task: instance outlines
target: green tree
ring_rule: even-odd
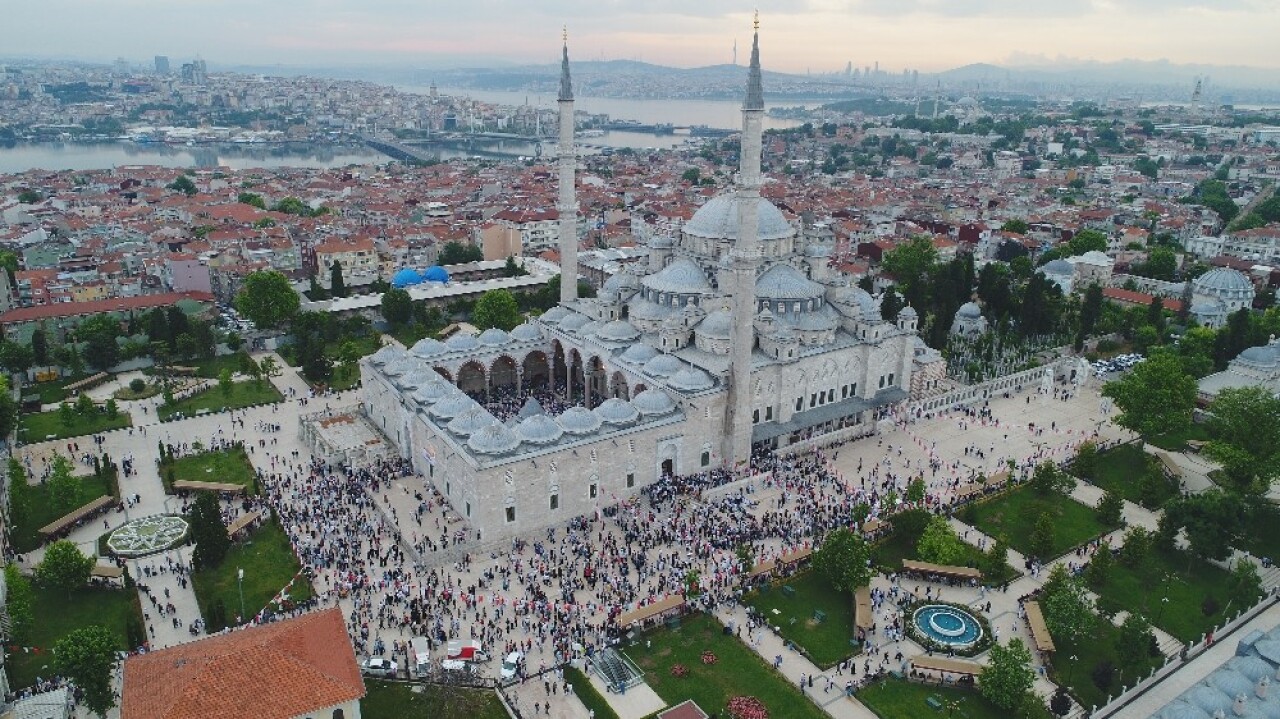
[[[905,496],[907,502],[917,505],[924,501],[926,493],[926,487],[925,482],[922,477],[917,477],[910,482],[907,488]]]
[[[37,328],[32,332],[31,346],[34,362],[38,365],[42,366],[49,363],[49,349],[47,335],[43,329]]]
[[[225,524],[223,523],[217,496],[211,492],[199,492],[190,512],[191,535],[195,545],[192,555],[193,566],[197,569],[208,569],[218,566],[225,557],[230,545]]]
[[[1176,355],[1166,351],[1157,351],[1138,365],[1122,379],[1108,383],[1103,389],[1103,395],[1112,399],[1121,412],[1115,419],[1116,423],[1145,437],[1150,437],[1183,431],[1189,428],[1197,394],[1197,384],[1184,370]]]
[[[881,299],[881,314],[885,321],[893,323],[897,321],[898,315],[904,306],[902,298],[891,287],[886,289]]]
[[[280,370],[279,365],[274,356],[268,354],[259,362],[259,366],[263,375],[269,379],[280,375]]]
[[[262,210],[266,210],[266,204],[262,196],[256,193],[248,192],[241,192],[238,196],[237,201],[257,208]]]
[[[1095,552],[1088,564],[1085,573],[1085,579],[1090,586],[1096,589],[1105,585],[1109,578],[1114,565],[1114,558],[1109,544],[1103,542]]]
[[[506,259],[503,270],[503,276],[508,277],[526,276],[530,273],[524,268],[523,264],[516,262],[514,255],[509,255]]]
[[[818,549],[814,552],[812,561],[815,569],[825,577],[835,589],[852,593],[856,589],[867,584],[871,576],[871,570],[869,566],[870,550],[861,535],[853,532],[847,528],[841,527],[828,534]]]
[[[347,340],[340,345],[337,350],[336,356],[338,364],[344,376],[349,378],[356,368],[360,358],[363,356],[360,346],[355,341]]]
[[[19,415],[19,405],[10,392],[7,378],[0,377],[0,438],[7,443],[17,427]]]
[[[479,246],[452,241],[447,243],[441,248],[437,260],[440,265],[445,266],[479,261],[483,260],[483,251]]]
[[[30,189],[27,189],[20,192],[17,197],[18,202],[22,204],[35,204],[41,202],[43,199],[42,195],[38,192]]]
[[[57,513],[61,515],[68,513],[80,506],[81,482],[72,475],[73,469],[71,462],[65,457],[59,454],[54,457],[49,477],[46,481],[50,502]]]
[[[1072,462],[1071,469],[1077,475],[1083,478],[1091,480],[1096,479],[1097,459],[1098,455],[1096,442],[1086,441],[1079,446],[1076,456]]]
[[[1053,516],[1049,511],[1044,511],[1039,515],[1029,539],[1029,545],[1034,555],[1041,558],[1047,558],[1053,550],[1054,536],[1054,523]]]
[[[946,517],[935,514],[929,521],[916,545],[917,554],[922,561],[946,565],[956,565],[962,563],[967,552],[967,545],[959,538],[951,527]]]
[[[330,291],[333,297],[337,298],[346,297],[348,294],[345,284],[342,265],[338,260],[334,260],[330,267]]]
[[[978,683],[982,696],[1000,708],[1011,711],[1021,706],[1035,679],[1032,663],[1031,653],[1019,638],[1012,638],[1007,645],[994,644],[990,650],[988,664],[982,669]]]
[[[1256,566],[1251,560],[1241,557],[1234,562],[1228,585],[1231,599],[1238,607],[1244,607],[1252,605],[1254,600],[1261,594],[1262,588],[1261,579]]]
[[[1003,223],[1000,229],[1005,232],[1010,232],[1020,234],[1026,234],[1029,228],[1027,222],[1021,219],[1012,219]]]
[[[1004,574],[1008,567],[1008,546],[1004,539],[997,538],[983,557],[981,571],[986,578],[997,577]]]
[[[1131,612],[1120,625],[1115,647],[1117,655],[1123,667],[1135,667],[1139,665],[1150,656],[1153,637],[1151,625],[1141,614]]]
[[[32,366],[34,359],[34,353],[31,346],[5,340],[0,343],[0,364],[6,369],[15,374],[23,372]]]
[[[53,649],[55,671],[70,679],[83,694],[85,706],[101,717],[105,717],[108,710],[116,705],[112,685],[112,679],[117,658],[117,646],[115,637],[111,631],[99,625],[89,625],[72,631],[56,642]]]
[[[699,183],[700,179],[700,170],[696,167],[692,167],[685,170],[682,175],[682,181],[695,185]]]
[[[385,320],[394,327],[402,326],[409,321],[412,313],[412,300],[408,292],[402,289],[396,288],[383,293],[381,300],[381,312]]]
[[[1097,506],[1097,510],[1099,519],[1103,524],[1110,526],[1115,526],[1120,524],[1122,519],[1123,505],[1123,501],[1119,494],[1109,490],[1104,493]]]
[[[35,580],[42,586],[66,591],[70,595],[72,591],[85,586],[95,563],[94,557],[83,554],[74,543],[67,540],[60,540],[48,546],[43,559],[35,569]]]
[[[10,621],[9,641],[23,645],[29,640],[34,621],[34,595],[30,580],[13,564],[7,564],[4,571],[6,587],[6,595],[5,608]]]
[[[234,384],[232,380],[232,370],[228,367],[224,367],[219,374],[218,382],[220,391],[224,397],[229,399],[234,391]]]
[[[517,301],[510,291],[503,289],[487,290],[477,302],[471,316],[472,322],[479,329],[497,328],[509,331],[522,322],[522,318]]]
[[[1090,251],[1106,252],[1108,245],[1108,238],[1104,233],[1094,230],[1085,229],[1077,233],[1067,244],[1068,256],[1078,256]]]
[[[1238,542],[1242,532],[1241,519],[1246,513],[1245,501],[1238,495],[1215,489],[1171,500],[1165,507],[1159,521],[1159,533],[1165,541],[1176,535],[1178,529],[1185,531],[1191,553],[1207,560],[1222,560],[1229,556],[1232,546]]]
[[[106,415],[109,419],[114,420],[118,417],[118,406],[117,401],[113,398],[108,398],[105,404],[105,411]]]
[[[1127,531],[1120,552],[1120,560],[1127,566],[1134,568],[1142,566],[1149,556],[1152,548],[1153,540],[1152,534],[1144,528],[1139,526],[1134,526]]]
[[[1171,249],[1164,247],[1156,247],[1149,252],[1147,260],[1141,266],[1138,274],[1148,277],[1165,281],[1172,280],[1177,270],[1178,261],[1176,253]]]
[[[937,262],[938,254],[930,236],[919,235],[895,247],[882,256],[882,270],[894,277],[903,288],[903,292],[908,304],[914,307],[924,307],[925,288],[923,286],[929,273]]]
[[[180,192],[188,196],[197,195],[198,189],[189,176],[183,174],[168,185],[168,189]]]
[[[1205,454],[1223,465],[1222,471],[1228,481],[1228,488],[1241,494],[1260,496],[1266,493],[1280,472],[1280,399],[1260,385],[1225,389],[1218,393],[1211,407],[1212,418],[1210,422],[1212,440],[1204,447]]]
[[[1054,462],[1046,460],[1037,466],[1030,482],[1033,489],[1038,493],[1046,496],[1054,493],[1067,494],[1073,490],[1076,483],[1073,477],[1059,469]]]
[[[119,346],[116,339],[120,336],[120,322],[110,314],[103,313],[91,316],[79,325],[75,331],[77,339],[87,344],[87,351],[90,365],[101,370],[107,369],[119,362]]]
[[[235,299],[236,309],[262,329],[275,328],[296,314],[300,305],[300,299],[287,278],[277,271],[256,271],[247,276]]]
[[[309,207],[299,199],[295,197],[290,196],[282,199],[272,208],[274,211],[292,215],[304,216],[309,216],[312,214]]]
[[[1073,639],[1087,632],[1095,620],[1092,603],[1080,579],[1070,574],[1062,564],[1057,564],[1053,568],[1042,589],[1040,604],[1049,633],[1061,641]]]
[[[76,413],[72,405],[64,400],[59,405],[58,410],[59,422],[64,428],[69,429],[74,426],[76,419]]]
[[[80,394],[77,399],[75,405],[75,410],[78,415],[83,416],[89,416],[97,411],[96,405],[90,397],[86,394]]]

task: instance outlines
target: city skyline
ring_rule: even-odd
[[[690,3],[654,0],[638,9],[615,1],[556,0],[532,6],[496,0],[432,7],[396,0],[384,0],[373,10],[351,0],[265,4],[234,0],[204,4],[159,3],[152,0],[125,0],[106,12],[87,0],[54,0],[46,4],[11,7],[0,40],[7,56],[111,61],[120,56],[142,65],[155,55],[185,58],[199,55],[218,64],[359,65],[391,62],[442,67],[482,63],[521,64],[554,62],[561,28],[567,23],[575,60],[626,59],[686,67],[731,63],[734,44],[748,46],[753,7],[725,0]],[[769,37],[765,68],[783,72],[828,72],[876,65],[891,73],[907,68],[933,73],[972,63],[1048,65],[1071,61],[1166,60],[1175,63],[1268,68],[1280,65],[1268,42],[1280,29],[1276,0],[1228,0],[1211,4],[1197,0],[1089,0],[1083,3],[911,0],[805,0],[761,4],[762,32]],[[57,33],[50,33],[50,17],[58,18]]]

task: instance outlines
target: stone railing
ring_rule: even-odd
[[[1046,376],[1052,381],[1055,373],[1055,365],[1049,364],[995,378],[979,384],[962,386],[942,394],[923,398],[907,404],[906,409],[909,416],[916,416],[928,413],[945,411],[953,408],[982,402],[1007,391],[1020,391],[1029,388],[1038,388],[1044,384]]]

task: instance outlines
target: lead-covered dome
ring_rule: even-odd
[[[981,307],[976,303],[971,301],[965,303],[958,309],[956,313],[958,317],[973,318],[975,319],[981,316]]]
[[[563,431],[559,424],[554,420],[544,414],[535,414],[524,419],[517,423],[514,429],[517,436],[523,441],[532,444],[542,445],[554,443],[563,435]]]
[[[538,318],[543,322],[551,324],[557,324],[570,314],[569,310],[561,306],[556,306],[544,313]]]
[[[690,392],[706,390],[714,386],[714,382],[705,371],[687,365],[668,379],[670,386],[678,390]]]
[[[401,355],[396,359],[388,363],[384,368],[384,374],[390,377],[397,377],[414,371],[420,368],[420,364],[412,358],[406,355]]]
[[[710,313],[697,325],[696,332],[702,336],[713,339],[730,339],[732,323],[732,315],[727,308],[721,308]]]
[[[479,454],[494,455],[504,454],[514,451],[520,444],[520,439],[515,433],[495,420],[471,436],[468,442],[468,447],[474,452]]]
[[[475,400],[463,393],[460,392],[449,396],[435,403],[429,410],[430,414],[440,419],[451,419],[479,406]]]
[[[702,269],[694,262],[687,258],[681,257],[674,260],[657,273],[647,276],[641,282],[647,288],[657,292],[681,294],[703,294],[714,291]]]
[[[526,322],[519,325],[512,330],[510,334],[513,339],[520,341],[534,341],[542,339],[542,332],[534,325]]]
[[[420,403],[433,404],[447,397],[461,393],[456,387],[438,376],[420,386],[412,397]]]
[[[756,295],[759,300],[803,300],[812,299],[822,296],[825,291],[821,285],[809,279],[801,272],[788,264],[782,263],[775,265],[759,276],[756,283]]]
[[[382,366],[395,359],[402,354],[401,350],[391,345],[385,345],[370,356],[370,362],[376,366]]]
[[[589,410],[581,406],[576,406],[568,409],[557,417],[558,422],[565,432],[576,435],[583,435],[593,433],[601,427],[601,419]]]
[[[714,197],[695,212],[692,218],[683,226],[682,231],[686,234],[703,238],[737,240],[739,231],[739,212],[736,192],[730,192]],[[770,202],[762,198],[757,202],[757,231],[759,239],[763,241],[782,239],[793,235],[794,231],[779,209]]]
[[[641,334],[640,331],[628,322],[623,320],[616,320],[607,323],[599,328],[596,333],[601,339],[616,342],[625,342],[632,341],[639,338]]]
[[[480,346],[479,342],[476,337],[470,334],[463,333],[459,333],[448,339],[445,344],[452,351],[464,351],[476,349]]]
[[[510,334],[499,328],[490,328],[483,331],[478,338],[478,342],[483,345],[493,347],[500,346],[510,341]]]
[[[638,343],[630,346],[621,355],[622,360],[636,364],[642,365],[657,355],[658,351],[650,345],[642,343]]]
[[[435,372],[428,369],[416,369],[396,379],[395,383],[400,389],[408,391],[416,389],[423,384],[431,381],[440,376]]]
[[[660,354],[647,361],[643,367],[643,371],[648,374],[659,377],[668,377],[680,370],[683,365],[677,358],[672,355],[666,354]]]
[[[450,421],[446,428],[453,433],[465,437],[469,436],[490,424],[495,418],[478,405],[477,405],[470,408]]]
[[[434,338],[424,338],[413,345],[410,351],[414,356],[421,358],[428,358],[446,352],[448,348],[446,344]]]
[[[1253,286],[1247,276],[1237,270],[1230,268],[1215,268],[1205,273],[1193,281],[1195,291],[1202,294],[1215,294],[1223,292],[1244,292],[1253,290]]]
[[[663,392],[655,389],[646,389],[635,396],[630,403],[642,414],[648,416],[658,416],[671,413],[675,408],[674,403],[670,397]]]
[[[591,321],[589,318],[580,314],[572,314],[560,322],[560,327],[562,330],[573,331],[580,329]]]
[[[633,405],[626,401],[618,398],[609,398],[599,405],[594,411],[602,422],[614,425],[624,425],[634,422],[639,416],[639,412]]]

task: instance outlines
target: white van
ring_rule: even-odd
[[[415,637],[410,640],[408,652],[408,665],[414,676],[419,677],[425,677],[430,673],[431,665],[429,640],[425,637]]]

